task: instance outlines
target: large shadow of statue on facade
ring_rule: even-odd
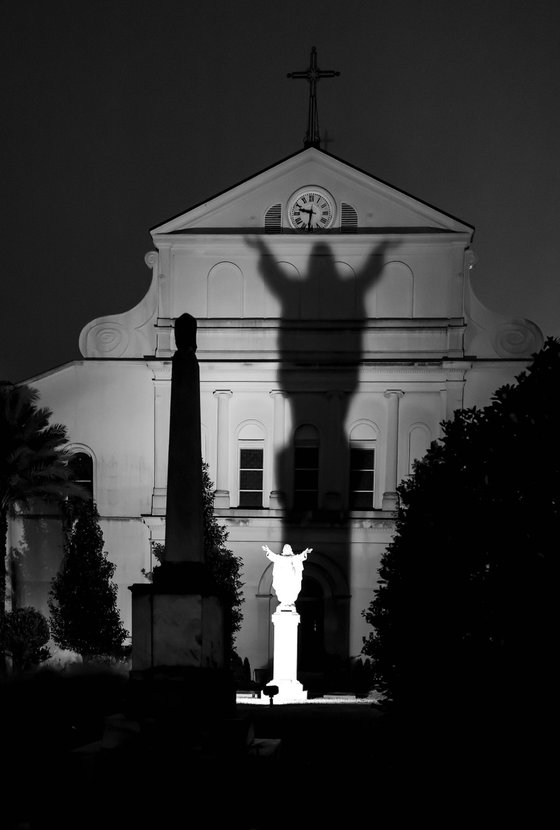
[[[346,263],[336,261],[330,246],[324,238],[312,242],[306,271],[302,273],[292,264],[279,261],[267,241],[260,236],[248,238],[248,244],[259,252],[259,271],[266,285],[281,303],[278,348],[280,359],[275,407],[275,449],[273,483],[269,506],[284,509],[283,541],[301,549],[311,544],[315,551],[307,564],[297,608],[301,616],[299,635],[299,665],[301,670],[322,672],[328,657],[348,654],[349,630],[349,596],[337,595],[312,574],[323,557],[328,557],[332,568],[349,575],[351,532],[349,511],[373,509],[374,449],[352,446],[349,439],[347,420],[350,404],[359,384],[366,313],[366,298],[380,278],[388,252],[397,243],[385,241],[375,246],[357,273]]]

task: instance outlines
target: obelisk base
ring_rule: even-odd
[[[172,564],[164,563],[153,584],[136,584],[130,587],[132,594],[132,626],[134,634],[132,647],[131,694],[140,716],[149,717],[152,709],[157,717],[162,714],[159,704],[184,716],[189,706],[200,715],[211,710],[220,715],[235,707],[235,690],[230,670],[226,665],[224,615],[221,597],[216,592],[203,563],[188,563]]]
[[[196,594],[162,593],[152,585],[133,585],[132,616],[132,625],[134,633],[132,653],[132,670],[139,671],[168,666],[179,667],[224,668],[224,645],[222,610],[218,597]]]
[[[274,627],[273,678],[267,685],[278,687],[278,693],[274,698],[275,703],[301,702],[307,700],[307,694],[302,685],[297,679],[297,629],[301,618],[293,606],[283,607],[279,605],[277,611],[271,616]]]

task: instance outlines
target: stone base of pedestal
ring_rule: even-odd
[[[399,497],[397,492],[388,491],[383,493],[382,502],[382,509],[390,511],[397,511],[399,504]]]
[[[323,506],[325,510],[330,511],[340,511],[342,508],[342,504],[341,493],[333,491],[330,491],[325,494]]]
[[[267,695],[267,686],[278,687],[278,693],[273,698],[273,703],[295,703],[302,702],[307,700],[307,693],[300,682],[296,680],[277,680],[273,679],[264,688],[264,694]]]
[[[152,515],[165,515],[166,511],[167,493],[167,488],[158,487],[153,489],[152,500]]]
[[[269,499],[269,509],[282,509],[285,503],[285,500],[283,492],[275,490],[270,492]]]
[[[230,494],[228,490],[216,490],[214,494],[214,507],[218,509],[230,509]]]
[[[284,606],[280,604],[272,617],[274,628],[273,679],[266,685],[278,687],[278,693],[274,698],[274,702],[282,703],[303,701],[307,699],[307,692],[303,691],[303,686],[297,679],[297,629],[301,618],[293,606]]]

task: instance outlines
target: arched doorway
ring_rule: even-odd
[[[318,672],[323,668],[325,652],[324,633],[324,626],[325,605],[323,589],[319,581],[310,576],[303,576],[302,587],[296,603],[296,608],[300,616],[300,623],[298,629],[298,670],[305,672]]]

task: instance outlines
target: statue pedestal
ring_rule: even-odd
[[[272,616],[274,628],[273,678],[267,685],[278,687],[278,693],[273,700],[277,703],[299,702],[307,699],[307,694],[302,685],[297,679],[297,629],[301,617],[293,607],[276,611]]]

